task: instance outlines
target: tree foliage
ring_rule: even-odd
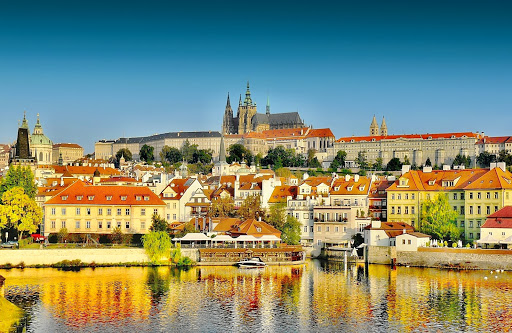
[[[235,162],[245,162],[250,166],[253,160],[253,156],[251,152],[251,151],[241,144],[232,144],[228,149],[228,155],[226,158],[226,162],[230,163]]]
[[[270,149],[265,157],[262,159],[261,164],[264,166],[273,166],[274,170],[278,169],[282,167],[302,167],[306,165],[306,160],[304,156],[300,154],[296,154],[293,149],[286,149],[282,146],[278,146]]]
[[[29,198],[34,199],[37,192],[37,187],[34,181],[34,176],[30,168],[26,167],[17,166],[9,168],[7,173],[0,181],[0,199],[4,193],[11,189],[15,187],[19,187],[23,188],[25,194],[29,196]]]
[[[182,155],[179,149],[178,149],[174,147],[170,147],[166,145],[166,146],[163,147],[161,152],[160,153],[160,157],[161,161],[167,161],[171,164],[175,164],[182,161]]]
[[[383,168],[383,159],[381,157],[377,157],[379,158],[376,158],[375,163],[373,165],[373,169],[378,170],[376,171],[381,171]]]
[[[508,153],[504,150],[500,151],[498,156],[497,157],[497,162],[505,162],[507,166],[508,165],[512,165],[512,155]]]
[[[197,150],[198,145],[196,144],[190,144],[190,143],[187,139],[181,148],[180,151],[182,155],[183,159],[189,163],[194,163],[193,157],[194,159],[194,154]]]
[[[359,150],[358,155],[356,159],[356,162],[359,166],[359,168],[364,170],[368,168],[368,163],[365,152]]]
[[[123,158],[124,156],[125,161],[131,161],[132,159],[132,155],[131,151],[127,148],[123,148],[119,149],[115,156],[117,163],[119,163],[122,156]]]
[[[425,201],[422,206],[422,213],[420,229],[421,232],[428,234],[439,240],[448,240],[457,241],[460,237],[460,231],[456,225],[456,220],[458,213],[454,210],[452,208],[449,203],[445,193],[438,193],[434,198]]]
[[[425,163],[425,166],[431,167],[432,165],[430,158],[428,157]]]
[[[179,239],[189,233],[197,233],[200,231],[195,228],[195,224],[192,222],[188,222],[186,223],[185,224],[183,230],[176,235]]]
[[[209,208],[209,214],[207,214],[211,217],[233,217],[234,205],[234,201],[232,197],[231,197],[225,196],[227,197],[220,197],[213,199]]]
[[[2,203],[0,206],[0,228],[7,226],[17,229],[18,233],[18,239],[21,239],[24,232],[35,233],[42,220],[43,214],[41,208],[37,206],[36,202],[23,192],[25,191],[20,187],[14,187],[2,194]]]
[[[486,168],[490,166],[490,163],[496,162],[496,156],[486,151],[481,153],[480,153],[477,158],[476,161],[482,168]]]
[[[145,144],[141,147],[140,151],[140,155],[139,155],[141,160],[146,162],[148,163],[152,163],[154,160],[154,147]]]
[[[400,171],[402,166],[402,164],[398,157],[397,159],[396,157],[390,160],[387,165],[386,168],[387,171]]]
[[[241,204],[237,212],[238,217],[239,217],[243,220],[252,219],[256,219],[265,215],[265,210],[261,206],[261,200],[259,195],[250,195],[244,199]]]
[[[459,154],[455,157],[452,166],[457,166],[462,165],[466,168],[469,168],[471,164],[471,157]]]
[[[170,250],[172,245],[171,240],[167,232],[163,231],[153,231],[147,234],[142,237],[143,246],[149,258],[153,263],[157,263],[163,258],[170,255]]]
[[[152,217],[152,224],[150,228],[148,229],[151,231],[161,231],[168,232],[169,230],[169,226],[166,220],[162,218],[160,218],[160,216],[156,214],[153,214]]]
[[[345,151],[341,150],[339,150],[331,163],[330,168],[336,170],[339,168],[344,168],[345,166],[345,162],[347,154]]]
[[[295,217],[286,214],[286,203],[280,203],[271,206],[269,210],[269,215],[267,219],[268,223],[273,226],[281,232],[281,238],[286,244],[291,245],[296,245],[300,243],[301,233],[301,224]]]

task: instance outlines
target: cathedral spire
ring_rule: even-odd
[[[37,115],[37,121],[34,128],[33,134],[43,134],[43,130],[42,127],[40,123],[39,112]]]
[[[370,126],[370,136],[378,136],[379,134],[379,127],[374,114],[371,125]]]
[[[247,83],[247,88],[245,96],[244,105],[252,105],[252,102],[250,90],[249,81]]]
[[[240,93],[239,102],[239,106],[243,105],[242,104],[242,100],[241,95]]]
[[[226,109],[231,108],[230,101],[230,96],[228,91],[227,100]]]
[[[219,157],[219,162],[226,162],[226,154],[224,140],[224,135],[222,135],[221,138],[220,146]]]
[[[24,115],[22,123],[21,128],[25,128],[28,129],[28,123],[26,117],[26,111],[24,111]]]
[[[380,129],[380,135],[382,136],[386,136],[388,135],[388,131],[384,116],[383,117]]]
[[[270,106],[269,97],[267,96],[266,112],[267,115],[270,115]]]

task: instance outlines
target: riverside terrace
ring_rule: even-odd
[[[241,235],[237,237],[232,237],[228,235],[221,235],[211,238],[202,233],[189,233],[181,238],[174,238],[173,241],[176,244],[180,244],[182,248],[261,248],[277,248],[281,246],[281,239],[274,235],[263,235],[260,237],[255,237],[251,235]]]

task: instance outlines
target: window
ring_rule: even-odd
[[[308,213],[304,213],[303,216],[304,219],[308,219],[309,218],[309,214]]]
[[[110,229],[111,227],[111,221],[107,221],[107,229]]]
[[[330,227],[328,226],[326,226],[326,232],[330,232]]]
[[[471,231],[469,234],[469,238],[472,239],[473,239],[473,234]]]
[[[144,196],[144,200],[147,201],[149,201],[149,196]]]
[[[91,215],[91,209],[90,208],[86,208],[86,215]]]
[[[56,215],[56,209],[55,208],[51,208],[51,215]]]
[[[464,227],[465,225],[465,221],[461,221],[460,224],[461,227]]]
[[[177,208],[177,204],[175,203],[173,203],[173,209],[176,209]]]
[[[415,194],[413,194],[415,193],[411,194],[411,199],[414,200],[415,198]]]
[[[125,210],[125,215],[130,215],[130,210],[131,209],[127,208]]]
[[[321,232],[321,226],[317,226],[317,232]]]
[[[497,199],[499,198],[499,196],[498,192],[494,192],[494,198]]]
[[[415,207],[413,206],[411,206],[411,214],[415,214]]]
[[[481,214],[481,206],[477,206],[477,213],[478,215]]]
[[[299,219],[299,212],[298,214],[297,212],[295,217],[298,219]]]
[[[469,213],[470,215],[473,214],[473,206],[469,206]]]
[[[66,201],[68,197],[67,194],[66,196],[62,196],[61,199],[64,201]]]
[[[76,208],[76,215],[80,215],[81,213],[80,208]]]
[[[343,232],[346,232],[347,231],[347,227],[343,227]]]
[[[339,228],[337,225],[335,228],[335,232],[338,233],[339,232]]]
[[[51,228],[54,229],[56,228],[56,222],[55,221],[51,221]]]
[[[479,227],[481,227],[481,222],[479,219],[477,222],[477,227],[481,228]]]
[[[80,221],[76,221],[75,223],[75,227],[76,229],[80,229]]]
[[[117,215],[121,215],[122,214],[122,210],[123,209],[119,208],[117,210]]]
[[[456,200],[457,200],[457,193],[454,193],[453,195],[453,199]]]
[[[141,201],[142,199],[142,197],[140,196],[136,196],[136,201]]]
[[[90,221],[86,221],[86,229],[90,229],[91,227],[91,222]]]
[[[83,197],[82,196],[78,196],[75,198],[79,201],[81,201]]]
[[[146,229],[146,225],[145,221],[141,221],[141,229]]]
[[[66,221],[62,221],[61,224],[61,228],[66,228]]]
[[[494,212],[497,212],[498,210],[498,206],[494,206]]]
[[[170,214],[167,214],[167,219],[169,222],[170,218]]]
[[[473,221],[469,221],[469,227],[472,228],[473,228]]]
[[[126,229],[129,229],[130,227],[130,222],[128,221],[126,221],[125,226]]]
[[[88,200],[91,201],[94,199],[94,196],[88,196]]]
[[[457,211],[457,206],[453,206],[453,210],[456,211]]]
[[[486,206],[486,214],[489,215],[490,215],[490,206]]]
[[[470,192],[469,195],[469,199],[473,199],[473,192]]]
[[[409,214],[409,207],[407,206],[405,206],[405,214]]]
[[[121,228],[121,221],[118,221],[117,224],[117,228]]]
[[[146,211],[145,208],[142,208],[141,211],[141,216],[145,216],[146,215]]]
[[[486,198],[489,199],[491,198],[491,196],[490,192],[486,192]]]
[[[392,200],[396,199],[395,198],[395,194],[392,194],[391,197]]]
[[[492,232],[489,232],[489,235],[492,235]]]
[[[113,196],[106,196],[106,200],[109,201],[111,201],[112,197]]]
[[[395,208],[393,205],[391,208],[391,214],[395,214]]]
[[[463,215],[465,214],[465,207],[464,206],[460,206],[460,214]]]
[[[408,200],[409,198],[409,196],[406,192],[405,197],[405,199]]]
[[[173,214],[173,220],[176,220],[176,214]]]
[[[408,240],[408,245],[411,245],[411,240]]]
[[[107,215],[110,216],[111,214],[111,208],[107,208]]]
[[[305,230],[302,232],[306,233],[308,228],[306,227],[308,226],[304,226],[303,230]]]
[[[99,221],[98,224],[98,228],[101,229],[102,229],[103,225],[102,221]]]
[[[397,209],[397,214],[401,214],[401,206],[398,206]]]
[[[406,242],[404,238],[402,241],[403,246],[404,245],[405,245]]]
[[[401,200],[401,194],[398,194],[397,197],[398,200]]]
[[[103,215],[103,208],[98,208],[98,215]]]
[[[158,215],[158,209],[154,209],[153,213],[154,215]]]
[[[314,230],[313,226],[310,226],[310,232],[313,233],[314,232],[313,228]]]
[[[127,200],[127,196],[121,196],[121,201],[126,201]]]
[[[477,192],[477,199],[481,199],[481,192]]]

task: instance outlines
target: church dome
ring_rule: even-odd
[[[39,117],[39,113],[37,116],[37,121],[32,135],[30,135],[30,144],[33,145],[48,145],[52,147],[53,143],[48,137],[44,135],[42,127],[40,123]]]

